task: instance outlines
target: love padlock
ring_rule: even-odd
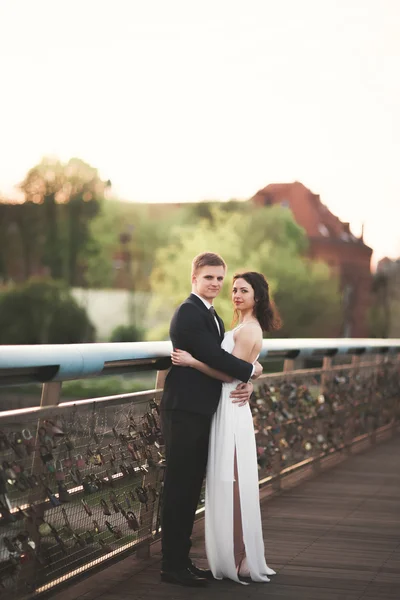
[[[116,455],[113,447],[112,444],[108,444],[108,447],[110,451],[110,459],[109,459],[111,463],[114,463],[116,460]]]
[[[135,489],[137,497],[140,502],[146,506],[146,510],[147,510],[148,498],[148,494],[146,489],[141,486],[139,486]]]
[[[71,440],[68,436],[63,439],[65,440],[63,440],[68,451],[70,451],[74,449],[74,444],[72,440]]]
[[[113,492],[111,492],[109,496],[111,502],[115,513],[119,513],[120,511],[120,509],[117,497],[115,493]]]
[[[2,465],[5,478],[10,485],[13,485],[17,479],[17,475],[14,470],[11,466],[7,461],[3,461]]]
[[[43,444],[41,444],[39,448],[39,451],[41,459],[44,464],[48,463],[54,459],[53,455],[47,446]]]
[[[119,539],[123,537],[123,534],[119,527],[115,525],[113,525],[108,521],[106,519],[105,524],[106,526],[109,531],[113,534],[116,539]]]
[[[11,463],[11,467],[13,471],[14,471],[16,475],[19,475],[22,471],[23,470],[21,466],[14,461]]]
[[[56,447],[53,437],[49,434],[45,427],[41,426],[38,430],[38,434],[39,440],[41,444],[49,447],[54,448]]]
[[[6,434],[4,432],[0,431],[0,451],[8,450],[10,447],[9,441]]]
[[[64,453],[64,457],[62,460],[63,467],[67,468],[65,469],[69,469],[72,467],[73,463],[73,461],[69,453],[68,453],[67,457]]]
[[[72,479],[77,485],[81,485],[82,483],[82,477],[79,469],[75,466],[73,466],[72,468],[71,466],[70,474]]]
[[[153,399],[149,401],[149,405],[150,409],[155,410],[159,416],[160,412],[159,405],[158,406],[157,402]]]
[[[92,516],[92,511],[87,503],[84,499],[81,499],[81,502],[86,512],[89,516]]]
[[[111,515],[111,512],[105,500],[103,499],[101,499],[100,502],[101,508],[102,506],[103,513],[104,515],[109,516]]]
[[[140,528],[139,523],[134,512],[130,510],[126,514],[126,518],[129,528],[137,532]]]
[[[39,525],[37,522],[37,529],[40,536],[46,536],[51,535],[52,531],[50,524],[41,519],[41,523]]]
[[[154,502],[156,501],[158,495],[156,489],[151,484],[147,484],[147,489],[150,495],[151,501]]]
[[[157,427],[157,422],[153,414],[149,412],[148,411],[145,415],[146,418],[148,423],[151,428],[156,427]]]
[[[27,454],[30,455],[33,451],[35,445],[35,441],[33,436],[29,429],[25,428],[26,429],[23,429],[21,433],[22,443],[24,444]]]
[[[90,544],[94,543],[94,536],[92,532],[88,530],[84,534],[84,539],[86,543],[86,544]]]
[[[58,481],[64,481],[65,479],[65,473],[63,469],[63,465],[61,460],[56,460],[55,465],[55,479]]]
[[[99,534],[101,531],[100,525],[99,524],[97,520],[93,520],[93,529],[95,533],[95,534]]]
[[[85,492],[85,493],[90,494],[97,492],[99,488],[97,486],[92,480],[90,476],[88,475],[83,478],[82,483],[83,488]]]
[[[53,493],[51,489],[47,487],[46,490],[46,494],[52,506],[55,507],[60,506],[61,502],[60,501]]]
[[[100,449],[93,451],[92,451],[89,447],[87,451],[88,463],[94,466],[100,466],[104,463],[102,454],[101,453]]]
[[[71,499],[67,488],[63,482],[59,481],[58,483],[58,487],[59,501],[63,503],[70,502]]]
[[[81,469],[85,467],[86,463],[85,459],[83,458],[82,454],[77,454],[75,457],[75,463],[78,469]]]

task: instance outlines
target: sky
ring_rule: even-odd
[[[99,169],[101,177],[111,180],[115,196],[135,202],[177,202],[237,198],[245,200],[270,183],[300,181],[309,188],[343,221],[349,221],[356,236],[364,223],[364,239],[374,250],[373,260],[400,256],[399,218],[400,214],[400,0],[0,0],[0,195],[13,199],[17,194],[15,187],[43,156],[55,156],[64,161],[76,155]]]

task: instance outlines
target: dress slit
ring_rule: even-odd
[[[245,556],[245,545],[243,537],[242,515],[241,511],[240,488],[237,464],[236,444],[235,443],[234,452],[234,470],[233,493],[233,523],[234,545],[234,555],[236,568],[239,567]]]

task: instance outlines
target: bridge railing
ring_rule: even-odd
[[[159,508],[163,471],[163,442],[159,416],[160,389],[107,397],[59,403],[62,381],[112,373],[130,373],[168,368],[171,345],[167,342],[151,343],[74,345],[70,346],[0,347],[0,386],[36,382],[43,383],[41,404],[32,408],[0,412],[0,596],[6,600],[37,596],[90,569],[105,567],[109,559],[121,557],[134,550],[145,555],[151,542],[158,537],[160,529]],[[257,382],[251,404],[256,435],[260,481],[264,493],[268,494],[345,458],[347,454],[391,435],[395,429],[399,412],[400,385],[399,366],[400,340],[269,340],[264,342],[261,360],[284,358],[284,371],[263,376]],[[321,368],[295,369],[304,358],[323,359]]]

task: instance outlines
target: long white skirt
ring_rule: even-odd
[[[258,582],[269,582],[268,575],[276,574],[265,562],[259,494],[257,456],[252,414],[248,403],[241,407],[233,403],[229,395],[239,382],[224,383],[218,408],[212,420],[210,438],[206,483],[205,514],[205,535],[207,556],[211,571],[216,579],[228,578],[241,583],[238,577],[234,556],[233,494],[235,448],[236,452],[244,545],[251,579]]]

